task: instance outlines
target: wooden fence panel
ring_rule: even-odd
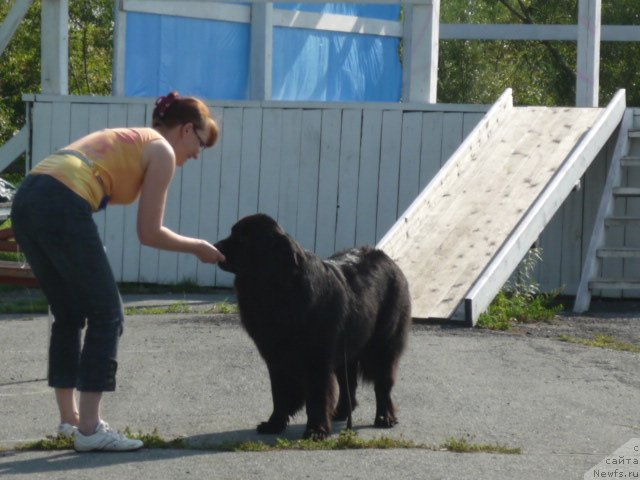
[[[214,115],[223,126],[220,141],[216,148],[204,150],[200,158],[177,170],[169,192],[165,216],[165,226],[187,235],[199,236],[213,242],[227,235],[232,224],[243,216],[260,211],[274,216],[304,247],[324,256],[353,245],[374,244],[424,187],[482,117],[483,111],[471,106],[429,106],[409,108],[355,104],[298,104],[243,102],[212,104]],[[140,246],[136,232],[136,208],[136,204],[127,207],[111,206],[95,217],[116,277],[120,281],[138,281],[168,283],[190,280],[202,285],[231,286],[232,276],[197,261],[194,257]],[[36,98],[32,106],[31,162],[37,162],[56,149],[89,132],[103,127],[149,125],[153,103],[149,100],[116,98],[104,99],[57,97]],[[594,212],[593,198],[599,198],[608,156],[604,151],[585,176],[581,190],[573,194],[541,236],[544,252],[544,262],[536,271],[542,290],[564,285],[571,294],[579,276],[586,235],[591,229]],[[640,205],[625,206],[635,211]]]

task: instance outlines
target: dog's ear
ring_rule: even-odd
[[[295,241],[285,234],[275,234],[272,241],[273,252],[278,260],[280,265],[285,265],[293,269],[297,268],[301,265],[303,253]]]

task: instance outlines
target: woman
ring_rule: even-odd
[[[142,244],[160,249],[195,254],[202,262],[215,263],[225,258],[206,240],[179,235],[162,225],[168,189],[175,170],[191,158],[197,159],[201,150],[217,142],[218,128],[205,104],[192,97],[181,97],[174,92],[158,99],[153,114],[153,128],[129,128],[107,129],[89,134],[43,160],[26,177],[14,198],[11,215],[15,236],[46,296],[54,317],[50,341],[48,384],[54,388],[61,420],[57,433],[74,438],[75,449],[79,451],[102,450],[121,451],[142,448],[142,441],[128,438],[110,428],[100,417],[102,392],[115,390],[118,340],[123,330],[124,313],[121,298],[91,213],[112,204],[128,204],[138,198],[137,233]],[[87,325],[84,342],[81,346],[81,331]],[[75,395],[76,389],[80,392],[78,406]]]

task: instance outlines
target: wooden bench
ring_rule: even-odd
[[[37,287],[38,283],[29,265],[24,262],[16,261],[0,260],[0,284],[22,285],[23,286]],[[0,229],[0,252],[19,252],[18,244],[15,242],[13,229],[11,227]]]

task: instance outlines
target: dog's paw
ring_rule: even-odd
[[[308,439],[315,441],[320,441],[325,439],[329,436],[328,432],[321,428],[313,428],[307,427],[304,433],[303,438]]]
[[[375,418],[374,425],[377,428],[391,428],[397,424],[398,422],[397,418],[394,416],[386,416],[380,415]]]
[[[267,421],[260,423],[257,427],[257,434],[277,434],[281,433],[285,430],[287,425],[280,422]]]

